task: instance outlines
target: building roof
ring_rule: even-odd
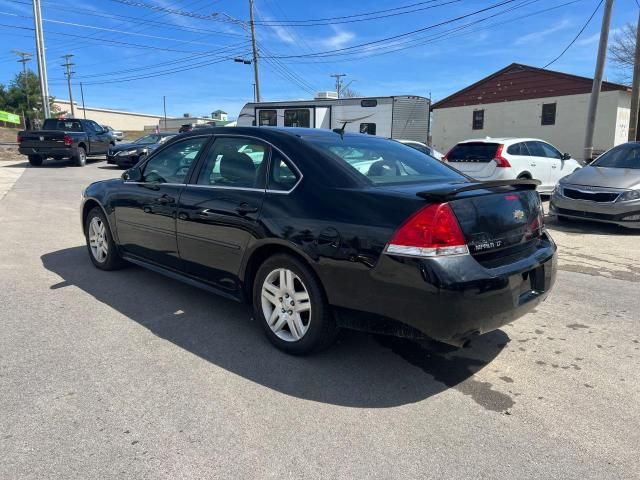
[[[590,93],[592,88],[593,79],[586,77],[534,67],[516,63],[514,63],[433,104],[432,109],[446,108],[462,106],[477,105],[522,100]],[[627,86],[610,82],[602,82],[602,91],[631,91]]]
[[[96,107],[86,106],[85,111],[98,111],[102,112],[119,114],[136,116],[156,118],[164,118],[164,114],[157,115],[145,113],[139,113],[127,111],[118,110]],[[70,105],[70,101],[63,99],[55,99],[53,103],[67,104]],[[74,101],[74,107],[78,109],[82,109],[83,107]],[[167,117],[169,119],[173,117]]]

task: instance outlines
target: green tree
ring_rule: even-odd
[[[10,83],[8,88],[0,84],[0,109],[9,111],[21,115],[25,114],[35,118],[42,118],[43,114],[42,109],[42,104],[39,85],[39,78],[32,70],[27,70],[26,74],[22,72],[18,73]],[[54,97],[49,97],[50,108],[53,110]]]

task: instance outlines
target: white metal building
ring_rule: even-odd
[[[471,138],[486,137],[534,137],[548,141],[564,152],[570,153],[574,158],[582,159],[588,106],[592,85],[592,79],[518,64],[513,64],[438,102],[433,105],[432,143],[435,149],[446,152],[458,142]],[[627,140],[630,114],[631,94],[630,87],[609,82],[603,82],[597,115],[593,149],[597,154]]]
[[[164,117],[161,115],[156,115],[141,113],[137,113],[125,111],[94,107],[86,107],[86,113],[81,106],[74,102],[75,114],[77,118],[83,118],[85,114],[87,119],[93,120],[102,125],[108,125],[117,130],[138,131],[143,131],[145,126],[150,125],[158,125],[159,120]],[[71,113],[71,106],[69,100],[56,100],[53,105],[58,107],[58,111]],[[54,111],[51,115],[55,115]]]

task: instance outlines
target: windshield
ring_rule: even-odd
[[[595,160],[591,165],[593,166],[611,168],[617,168],[640,169],[640,143],[626,143],[610,150]]]
[[[133,143],[138,144],[154,144],[159,142],[162,138],[160,135],[146,135],[134,141]]]
[[[77,120],[66,120],[50,119],[46,119],[43,124],[42,130],[58,130],[63,131],[82,132],[83,130],[81,123]]]
[[[324,152],[344,162],[374,184],[398,184],[418,182],[432,182],[458,180],[462,180],[466,178],[435,159],[399,142],[370,136],[346,136],[342,138],[337,134],[331,137],[323,136],[311,136],[304,138],[309,142]]]

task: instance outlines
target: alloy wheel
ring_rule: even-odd
[[[93,217],[89,225],[88,233],[91,252],[96,261],[103,263],[107,259],[109,245],[106,233],[106,228],[104,222],[98,217]]]
[[[269,273],[264,280],[261,293],[262,312],[269,327],[283,341],[294,342],[300,340],[308,331],[311,319],[311,308],[310,297],[306,287],[300,277],[290,270],[285,268],[279,268]]]

